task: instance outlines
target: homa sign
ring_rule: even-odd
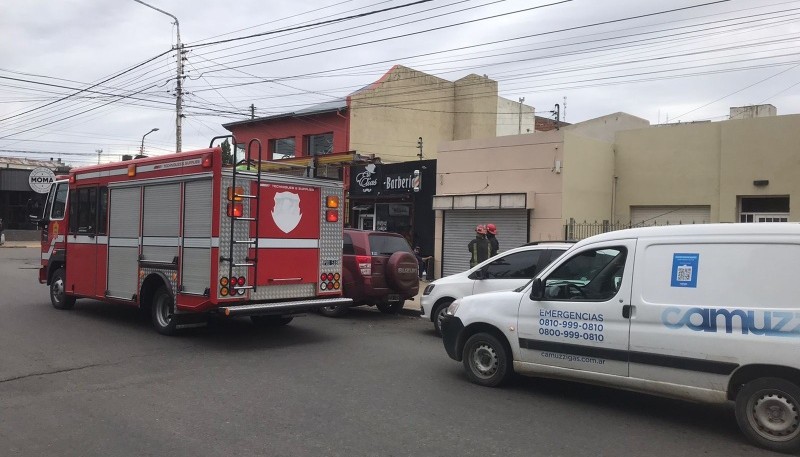
[[[55,176],[52,170],[43,167],[39,167],[32,170],[29,176],[29,186],[34,191],[41,194],[45,194],[49,192],[51,185],[55,181]]]

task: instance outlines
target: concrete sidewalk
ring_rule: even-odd
[[[6,241],[4,244],[0,245],[0,248],[39,248],[41,244],[37,241]]]
[[[430,282],[426,280],[419,280],[419,291],[417,295],[412,299],[405,301],[403,309],[401,313],[405,315],[420,316],[421,314],[421,298],[424,290]]]

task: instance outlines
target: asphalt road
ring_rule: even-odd
[[[356,310],[340,320],[311,315],[296,318],[287,328],[260,331],[244,319],[225,321],[175,337],[159,336],[135,309],[81,300],[71,312],[51,308],[46,287],[37,283],[37,250],[1,248],[0,259],[0,456],[457,456],[619,456],[748,456],[777,455],[749,446],[740,435],[730,407],[712,407],[589,386],[549,380],[521,379],[502,389],[481,388],[467,382],[460,364],[448,359],[429,322],[410,316],[387,316],[370,309]]]

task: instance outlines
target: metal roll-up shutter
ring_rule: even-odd
[[[494,223],[498,229],[499,253],[522,245],[528,242],[528,210],[521,210],[450,210],[444,212],[443,250],[442,257],[442,275],[446,276],[458,273],[469,269],[470,254],[467,249],[467,245],[475,236],[475,228],[480,224]]]
[[[207,238],[211,236],[212,186],[212,180],[187,182],[185,186],[184,221],[184,237],[191,238]]]
[[[180,210],[180,184],[157,185],[145,187],[144,194],[143,236],[148,237],[179,237]]]
[[[208,180],[187,182],[184,191],[184,219],[183,230],[184,244],[182,257],[181,278],[182,293],[203,294],[210,285],[211,253],[212,189],[212,180]]]
[[[710,222],[710,206],[631,206],[631,221],[633,225],[668,225],[691,224],[702,224]]]
[[[107,290],[107,295],[113,297],[129,300],[137,293],[138,285],[138,278],[137,274],[139,250],[138,244],[139,240],[141,192],[141,187],[129,188],[111,189],[110,193],[109,214],[109,236]]]
[[[141,189],[137,187],[133,188],[111,189],[110,195],[109,220],[109,237],[116,238],[134,238],[138,239],[139,235],[140,201]]]
[[[143,241],[142,256],[143,260],[162,262],[170,262],[178,256],[180,229],[180,215],[181,183],[149,186],[144,188],[143,224]]]

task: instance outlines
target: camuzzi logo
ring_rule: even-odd
[[[800,313],[788,311],[761,311],[734,309],[700,308],[696,307],[685,310],[675,307],[671,307],[664,310],[661,317],[664,325],[671,329],[679,329],[685,327],[693,331],[714,332],[723,331],[730,334],[735,332],[743,334],[790,337],[800,337]]]

